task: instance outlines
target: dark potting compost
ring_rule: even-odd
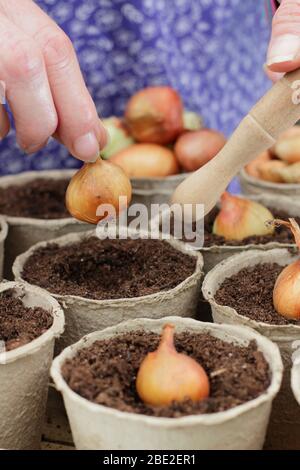
[[[25,307],[20,297],[16,297],[13,290],[10,289],[0,294],[0,340],[5,342],[6,350],[13,350],[30,342],[44,333],[53,325],[53,319],[51,313],[39,307],[29,308],[30,307]]]
[[[274,263],[257,264],[253,267],[245,268],[224,281],[216,293],[215,299],[218,304],[234,308],[238,313],[253,320],[277,325],[298,324],[300,325],[300,321],[289,320],[277,313],[273,305],[273,290],[275,282],[279,274],[283,270],[283,266]]]
[[[87,298],[100,300],[107,299],[129,298],[148,295],[173,288],[193,274],[196,266],[196,259],[180,252],[164,241],[156,240],[108,240],[100,240],[94,236],[70,245],[60,247],[56,244],[51,244],[37,250],[26,262],[24,266],[22,276],[26,281],[44,288],[55,294],[68,295],[75,295]]]
[[[151,332],[137,331],[118,335],[109,339],[97,341],[90,346],[79,351],[73,358],[69,359],[63,364],[62,373],[64,378],[72,390],[92,402],[123,411],[160,417],[169,417],[174,418],[194,414],[213,413],[229,409],[255,398],[264,392],[270,384],[270,373],[268,364],[254,341],[245,346],[229,343],[214,337],[208,333],[194,333],[186,332],[175,334],[175,346],[178,352],[183,352],[199,362],[205,370],[210,380],[210,396],[202,401],[194,402],[187,400],[180,402],[174,402],[169,406],[155,407],[144,404],[137,395],[135,384],[137,373],[141,363],[148,352],[152,352],[158,347],[159,335]]]
[[[219,209],[215,207],[204,219],[204,247],[219,246],[242,246],[252,244],[256,245],[261,244],[266,244],[272,242],[276,242],[284,244],[294,244],[295,242],[290,230],[287,227],[281,226],[275,228],[274,235],[253,236],[247,237],[242,240],[226,240],[224,237],[216,235],[212,233],[214,221],[219,212]],[[284,211],[269,208],[275,218],[279,219],[288,220],[288,218],[293,217],[300,225],[300,217],[295,217]],[[192,230],[195,231],[195,222],[192,226]],[[183,236],[183,241],[188,241],[184,238]]]
[[[65,206],[65,193],[70,180],[59,180],[39,178],[22,185],[12,185],[5,188],[0,188],[0,213],[5,215],[19,217],[28,217],[44,219],[57,219],[71,217]]]

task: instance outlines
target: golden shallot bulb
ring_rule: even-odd
[[[85,163],[82,167],[72,178],[67,189],[66,196],[66,205],[71,215],[79,220],[93,224],[97,224],[106,214],[97,215],[97,210],[100,205],[105,204],[110,204],[115,210],[116,214],[127,207],[120,206],[120,197],[123,196],[127,198],[127,204],[130,203],[132,191],[130,182],[127,176],[121,168],[109,161],[105,161],[100,158],[94,163]]]
[[[163,329],[161,340],[157,350],[147,354],[139,369],[136,381],[136,389],[141,400],[150,405],[155,406],[167,405],[175,401],[182,401],[186,399],[197,401],[204,399],[209,396],[209,380],[206,373],[200,364],[190,357],[182,353],[177,352],[174,345],[174,325],[166,324]]]
[[[221,209],[214,222],[213,229],[213,233],[223,237],[227,240],[242,240],[245,238],[252,236],[260,236],[272,234],[275,228],[270,224],[265,223],[274,219],[272,213],[260,203],[250,200],[231,195],[226,191],[221,197]]]
[[[178,135],[183,131],[183,107],[181,99],[178,93],[172,88],[168,86],[151,86],[143,89],[134,94],[128,101],[125,112],[125,121],[133,138],[139,142],[160,144],[162,145],[170,143],[175,140]]]
[[[276,280],[273,292],[273,302],[275,310],[280,314],[288,319],[299,320],[300,318],[300,260],[298,259],[283,269]],[[296,245],[300,248],[300,227],[294,219],[289,219],[289,222],[275,219],[274,222],[275,225],[285,225],[291,230],[295,238]]]
[[[280,136],[272,149],[276,156],[282,160],[288,163],[295,163],[300,161],[300,125],[295,125],[280,135]]]

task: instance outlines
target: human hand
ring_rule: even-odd
[[[65,33],[31,0],[0,0],[0,80],[5,83],[6,98],[14,118],[18,144],[28,153],[36,152],[46,144],[50,136],[55,135],[69,150],[72,155],[84,161],[95,161],[100,149],[106,144],[106,132],[100,121],[94,104],[84,82],[72,43]],[[9,119],[4,106],[0,104],[0,138],[5,137],[9,130]]]
[[[281,3],[273,18],[271,39],[269,45],[267,57],[267,66],[271,76],[278,78],[284,73],[291,71],[300,67],[300,0],[281,0]]]

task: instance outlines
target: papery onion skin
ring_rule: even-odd
[[[300,162],[300,126],[296,125],[291,128],[283,133],[281,135],[278,139],[273,148],[275,155],[282,160],[288,163],[293,163]]]
[[[109,140],[106,146],[101,151],[101,157],[104,159],[109,159],[113,155],[126,148],[134,143],[134,139],[130,135],[123,122],[120,118],[113,116],[109,118],[103,119],[102,123],[106,129],[109,135]]]
[[[97,224],[105,215],[100,216],[96,214],[98,207],[102,204],[110,204],[114,207],[117,214],[127,207],[119,207],[119,199],[122,195],[127,197],[127,204],[131,202],[132,191],[131,184],[127,176],[122,169],[109,161],[105,161],[99,158],[95,163],[85,163],[81,169],[72,177],[66,192],[66,206],[71,215],[77,219],[92,224]]]
[[[267,162],[261,162],[257,169],[258,172],[261,179],[268,181],[277,183],[281,183],[284,182],[282,175],[282,170],[288,165],[284,162],[279,160],[271,160]]]
[[[169,149],[156,144],[135,144],[122,151],[112,157],[110,161],[121,167],[130,178],[162,178],[176,174],[179,172],[179,167],[174,153]]]
[[[136,384],[136,388],[140,399],[149,405],[156,406],[162,406],[171,404],[174,401],[180,402],[189,399],[193,401],[199,401],[208,397],[210,389],[208,376],[200,364],[190,357],[182,353],[178,353],[174,346],[174,326],[169,324],[164,327],[160,344],[157,350],[147,354],[141,365],[137,375]]]
[[[300,162],[299,162],[289,165],[288,165],[278,170],[282,179],[284,183],[291,184],[296,184],[300,183]]]
[[[184,170],[188,172],[195,171],[204,165],[215,156],[222,149],[226,142],[225,136],[220,132],[210,129],[199,129],[201,130],[183,133],[177,140],[174,149],[177,159]]]
[[[256,236],[271,235],[274,231],[274,227],[270,224],[265,223],[274,219],[274,218],[271,212],[262,205],[257,202],[234,196],[226,192],[221,197],[221,209],[214,222],[213,229],[213,233],[223,237],[227,240],[242,240],[251,236]]]
[[[131,134],[137,142],[154,143],[164,145],[170,143],[183,131],[183,108],[181,99],[178,93],[170,87],[166,86],[155,86],[146,88],[139,91],[130,98],[127,104],[125,112],[125,119]]]
[[[300,260],[298,260],[283,269],[276,280],[273,292],[273,302],[275,310],[280,314],[286,318],[294,320],[300,320]]]

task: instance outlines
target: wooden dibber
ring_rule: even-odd
[[[210,161],[183,181],[176,189],[172,198],[172,203],[189,204],[203,204],[206,215],[215,205],[231,180],[243,166],[256,157],[263,151],[272,146],[280,134],[295,124],[300,117],[300,69],[288,73],[265,94],[251,110],[247,116],[243,119],[221,151]]]

